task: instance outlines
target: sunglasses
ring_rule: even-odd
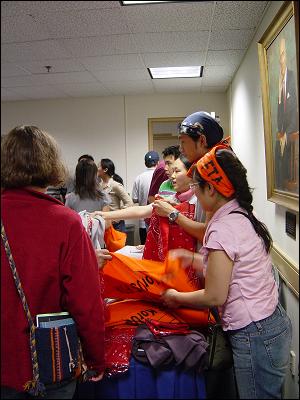
[[[203,134],[204,133],[204,129],[200,126],[196,126],[180,124],[178,126],[178,132],[179,136],[181,134],[191,135],[194,136]]]

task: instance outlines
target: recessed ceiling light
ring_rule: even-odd
[[[203,71],[203,66],[186,66],[182,67],[174,67],[152,68],[148,68],[149,73],[152,79],[160,79],[181,78],[185,78],[202,77]]]

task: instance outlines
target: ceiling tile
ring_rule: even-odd
[[[249,29],[247,30],[233,30],[215,31],[211,33],[209,44],[209,50],[235,50],[246,49],[249,45],[254,34],[254,29]]]
[[[92,96],[104,96],[112,94],[100,83],[98,82],[94,82],[92,83],[83,83],[61,84],[59,87],[63,92],[72,97],[79,97],[83,96],[87,97]]]
[[[196,51],[205,50],[207,46],[208,36],[208,31],[202,31],[198,32],[169,32],[141,34],[133,34],[134,39],[136,42],[138,51],[143,53],[152,52],[165,52],[167,48],[168,52],[189,51]]]
[[[65,11],[77,9],[86,9],[109,8],[120,8],[121,6],[118,1],[1,1],[1,14],[4,16],[10,16],[23,15],[28,13],[39,14],[47,12]]]
[[[85,71],[83,72],[57,73],[53,74],[51,73],[37,74],[29,76],[3,78],[1,82],[2,87],[7,87],[30,86],[47,85],[65,83],[75,83],[96,82],[96,80],[89,72]]]
[[[10,101],[25,100],[30,98],[27,96],[22,96],[22,95],[17,93],[12,90],[9,90],[5,88],[1,88],[1,101]]]
[[[34,61],[38,60],[42,60],[63,58],[67,58],[71,57],[65,49],[60,45],[58,41],[54,40],[48,40],[44,41],[40,41],[21,43],[9,44],[5,44],[1,45],[1,58],[2,62]]]
[[[34,17],[30,15],[22,15],[13,17],[1,18],[1,43],[25,42],[27,41],[36,40],[36,38],[40,38],[38,40],[49,39],[49,35],[44,26],[39,20]]]
[[[268,2],[266,1],[217,1],[212,26],[212,30],[235,29],[247,29],[256,28],[258,24],[261,19]]]
[[[178,3],[175,8],[173,4],[163,4],[151,5],[123,7],[123,12],[128,22],[131,32],[136,33],[154,32],[175,31],[186,31],[209,30],[212,16],[213,6],[213,1],[206,5],[200,2],[196,4],[194,3],[183,4],[185,3]]]
[[[203,74],[203,78],[211,78],[218,77],[223,78],[223,77],[227,78],[232,77],[235,71],[235,70],[234,66],[230,65],[225,65],[223,66],[208,66],[204,68]]]
[[[122,70],[107,70],[93,71],[93,75],[100,81],[103,83],[103,82],[108,81],[120,81],[125,80],[123,81],[138,80],[150,80],[151,78],[146,68],[142,69],[138,69]]]
[[[61,12],[61,11],[49,14],[46,14],[36,17],[48,30],[51,38],[63,38],[84,37],[100,35],[120,34],[125,33],[131,33],[119,9],[100,9],[88,10],[73,10],[66,12]]]
[[[189,92],[200,92],[200,90],[202,82],[202,78],[175,78],[173,79],[159,79],[153,80],[153,82],[156,92],[178,92],[176,93],[188,91]]]
[[[18,65],[31,73],[43,73],[47,72],[46,66],[51,66],[51,73],[75,72],[85,71],[85,67],[76,59],[53,59],[51,60],[46,60],[30,62],[18,62]]]
[[[27,98],[34,99],[60,98],[67,97],[69,97],[64,93],[57,87],[45,85],[41,86],[29,87],[19,87],[13,90],[21,96],[26,96]]]
[[[132,53],[137,53],[136,47],[132,38],[132,35],[123,35],[112,35],[97,37],[93,37],[73,39],[62,39],[58,41],[75,57],[87,57],[105,55],[123,54]]]
[[[18,66],[13,63],[1,63],[1,78],[6,77],[21,76],[26,75],[30,75],[30,73],[19,66]]]
[[[240,63],[245,53],[245,50],[219,50],[215,51],[208,51],[207,55],[206,64],[208,66],[229,65],[238,66]]]
[[[81,64],[85,66],[88,70],[93,71],[104,69],[113,69],[113,70],[122,68],[125,69],[130,69],[143,68],[144,64],[140,55],[136,54],[125,54],[123,55],[112,55],[97,57],[88,57],[80,59]]]
[[[146,67],[165,67],[180,66],[184,66],[203,65],[205,53],[200,51],[198,52],[183,52],[171,53],[167,52],[161,53],[163,52],[157,53],[146,53],[142,54]]]
[[[129,94],[127,95],[142,94],[152,94],[154,93],[154,89],[152,84],[150,80],[148,82],[147,80],[143,81],[139,80],[140,81],[117,81],[105,82],[105,87],[114,95],[122,95]]]

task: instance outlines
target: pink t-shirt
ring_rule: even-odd
[[[225,302],[220,308],[221,317],[224,330],[233,330],[242,328],[254,321],[258,321],[271,315],[274,311],[278,302],[278,292],[272,270],[272,264],[270,256],[265,249],[263,240],[258,236],[248,218],[239,214],[228,214],[232,211],[238,211],[248,213],[239,206],[238,202],[235,199],[230,201],[219,209],[213,216],[208,225],[200,252],[203,256],[204,266],[204,275],[206,271],[208,256],[210,249],[225,251],[229,258],[234,262],[228,296]]]

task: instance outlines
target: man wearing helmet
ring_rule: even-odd
[[[209,151],[213,147],[223,139],[223,129],[213,117],[208,112],[200,111],[192,114],[185,118],[179,126],[179,133],[180,149],[183,155],[191,162],[195,163]],[[205,216],[198,202],[197,201],[196,220],[194,221],[186,217],[180,213],[176,213],[176,218],[172,217],[172,222],[175,222],[183,228],[189,234],[197,238],[200,245],[203,239],[206,227]],[[162,200],[156,200],[153,205],[158,215],[170,218],[170,214],[174,215],[175,208],[170,204]]]
[[[207,112],[201,111],[192,114],[185,118],[183,122],[179,126],[179,138],[181,151],[190,162],[196,162],[223,138],[223,130],[216,120],[210,116]]]

